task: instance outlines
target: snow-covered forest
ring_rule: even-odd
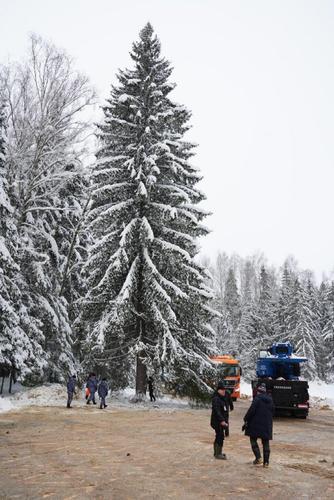
[[[62,381],[72,372],[82,373],[94,369],[102,375],[108,374],[115,389],[135,382],[138,395],[145,392],[146,378],[149,374],[180,394],[204,388],[212,367],[207,356],[216,353],[237,353],[247,374],[251,375],[258,348],[275,340],[290,340],[299,353],[309,358],[307,377],[326,380],[333,376],[334,302],[334,282],[324,281],[318,287],[310,272],[301,272],[291,258],[279,270],[268,267],[262,257],[243,258],[221,254],[213,264],[199,257],[198,240],[209,232],[203,221],[207,214],[200,204],[205,198],[198,186],[202,175],[193,164],[194,145],[186,139],[191,114],[183,105],[173,101],[172,67],[161,53],[160,42],[148,23],[132,47],[132,66],[119,72],[103,110],[104,119],[95,128],[89,118],[97,97],[87,77],[76,70],[73,61],[65,52],[36,36],[32,36],[26,61],[1,67],[0,101],[0,368],[14,371],[17,377],[29,383],[40,381]],[[92,165],[89,159],[93,152],[97,160]]]
[[[214,263],[203,259],[211,274],[210,284],[214,290],[214,307],[222,315],[213,322],[216,334],[217,350],[237,354],[247,375],[254,375],[255,361],[259,351],[277,341],[290,341],[299,354],[308,358],[304,375],[309,379],[331,380],[333,376],[334,332],[334,281],[325,279],[318,285],[311,270],[300,270],[294,257],[288,257],[279,269],[267,265],[267,259],[261,254],[256,254],[247,258],[243,258],[236,254],[230,256],[225,253],[219,253]]]

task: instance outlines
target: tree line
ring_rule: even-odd
[[[205,197],[198,187],[202,175],[192,163],[195,146],[186,139],[191,113],[170,97],[175,85],[170,79],[172,67],[162,55],[160,43],[151,25],[147,23],[131,50],[132,68],[119,71],[103,110],[103,120],[95,128],[89,118],[96,104],[96,95],[87,77],[76,70],[72,59],[62,50],[34,35],[25,61],[0,67],[0,371],[11,370],[25,382],[62,381],[69,373],[93,370],[112,377],[114,389],[134,383],[139,397],[144,393],[147,376],[153,376],[167,387],[181,394],[193,394],[207,389],[212,370],[208,356],[219,351],[237,352],[247,370],[251,370],[256,348],[263,342],[275,338],[290,338],[302,352],[310,355],[310,375],[325,378],[332,368],[328,340],[333,334],[333,284],[325,283],[318,289],[311,280],[287,267],[280,286],[276,273],[247,261],[241,267],[225,256],[220,256],[210,273],[198,258],[198,239],[209,232],[203,221],[208,213],[199,206]]]
[[[206,263],[211,273],[211,284],[215,292],[214,304],[221,316],[214,321],[214,326],[217,336],[217,348],[221,351],[236,354],[240,359],[248,378],[254,375],[254,370],[258,353],[261,348],[266,348],[274,342],[291,342],[299,355],[307,357],[309,361],[305,366],[304,373],[309,379],[331,380],[333,376],[334,360],[334,281],[325,278],[318,286],[312,272],[299,269],[295,258],[289,257],[279,269],[268,265],[264,256],[257,254],[245,259],[236,254],[230,256],[225,253],[219,253],[215,261],[211,263],[206,259]]]

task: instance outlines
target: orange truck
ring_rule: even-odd
[[[227,389],[232,390],[231,396],[233,401],[236,401],[240,396],[240,381],[242,370],[239,361],[230,355],[216,355],[210,357],[216,369],[216,375],[214,384],[220,381],[224,381]]]

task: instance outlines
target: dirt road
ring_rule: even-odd
[[[281,419],[275,420],[270,469],[254,467],[248,441],[241,432],[242,418],[249,403],[242,400],[236,404],[236,409],[231,415],[231,437],[225,441],[226,462],[213,459],[212,454],[213,433],[209,426],[209,410],[162,410],[156,409],[138,410],[109,408],[105,412],[93,407],[76,406],[73,410],[57,407],[37,407],[0,415],[0,499],[110,499],[114,500],[137,499],[275,499],[334,499],[334,412],[330,410],[313,410],[308,420]]]

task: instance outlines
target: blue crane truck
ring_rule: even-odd
[[[261,350],[257,360],[256,379],[252,381],[253,396],[255,396],[257,388],[260,383],[265,383],[268,393],[272,395],[273,400],[275,407],[275,414],[288,413],[300,418],[306,418],[309,411],[309,403],[308,382],[300,379],[301,369],[301,364],[307,362],[307,358],[297,356],[293,354],[293,346],[289,343],[275,343],[266,350]]]

